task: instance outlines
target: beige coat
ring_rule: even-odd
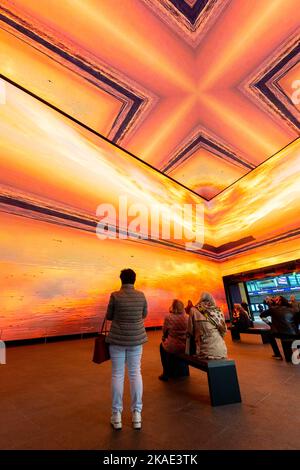
[[[200,304],[196,307],[193,307],[190,312],[188,324],[188,338],[187,342],[186,353],[190,355],[189,345],[191,336],[194,337],[196,345],[196,355],[202,358],[211,359],[222,359],[227,357],[227,348],[223,338],[226,332],[226,323],[222,311],[217,307],[208,307]]]

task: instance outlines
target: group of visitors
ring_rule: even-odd
[[[147,303],[144,294],[134,288],[136,273],[131,269],[121,270],[120,278],[122,283],[121,290],[111,293],[106,316],[107,320],[111,320],[111,327],[106,340],[109,344],[109,348],[112,367],[112,410],[111,423],[114,429],[122,429],[123,393],[124,387],[125,365],[127,364],[131,395],[132,424],[134,429],[141,429],[142,421],[142,403],[143,385],[141,371],[142,346],[147,340],[144,321],[147,315]],[[178,358],[177,363],[174,354],[185,353],[189,354],[194,353],[201,358],[216,359],[226,358],[227,350],[224,340],[226,329],[225,321],[222,311],[218,308],[212,295],[208,293],[203,293],[195,307],[190,300],[185,308],[183,302],[178,299],[174,299],[164,322],[162,342],[160,346],[163,373],[159,378],[166,381],[170,377],[189,376],[188,366]]]
[[[214,299],[212,295],[208,293],[202,293],[199,301],[194,307],[190,301],[185,309],[182,301],[175,299],[172,304],[169,315],[165,319],[163,327],[163,335],[162,342],[160,346],[161,359],[163,367],[163,374],[159,376],[160,380],[167,381],[169,377],[176,377],[189,375],[188,367],[185,362],[173,355],[182,353],[195,354],[200,358],[209,359],[222,359],[227,357],[227,350],[224,338],[226,331],[225,319],[221,310],[217,307]]]
[[[276,359],[283,360],[277,343],[276,338],[280,338],[282,345],[284,355],[287,362],[291,362],[292,352],[292,344],[295,339],[295,337],[299,335],[300,311],[300,303],[296,301],[296,297],[292,295],[290,298],[290,303],[284,296],[268,297],[265,299],[265,303],[269,309],[264,310],[260,313],[260,317],[270,326],[270,331],[269,340],[273,350],[273,357]]]
[[[147,313],[147,302],[143,293],[134,288],[136,273],[131,269],[121,270],[120,278],[122,283],[121,289],[111,294],[107,310],[106,319],[111,321],[111,327],[106,340],[109,344],[109,348],[112,366],[112,410],[111,423],[114,429],[122,429],[122,418],[125,366],[127,363],[131,394],[131,401],[132,421],[134,429],[141,429],[142,421],[142,405],[143,385],[141,373],[141,366],[142,348],[147,339],[144,323]],[[194,354],[200,358],[207,359],[223,359],[227,357],[227,350],[224,338],[226,331],[225,317],[210,293],[205,292],[200,295],[199,302],[195,305],[189,300],[186,308],[180,299],[174,299],[168,313],[164,321],[162,341],[160,345],[160,351],[163,373],[159,376],[160,380],[166,381],[171,377],[183,377],[189,375],[189,370],[182,354]],[[266,298],[265,302],[268,308],[261,311],[261,318],[268,322],[267,317],[271,318],[270,325],[270,342],[273,349],[275,358],[282,359],[276,340],[277,336],[281,339],[286,360],[290,362],[292,352],[291,345],[298,332],[300,305],[293,296],[289,303],[282,295],[275,298]],[[234,304],[232,316],[233,325],[241,331],[254,325],[247,304]]]
[[[292,352],[292,343],[299,334],[300,312],[300,302],[297,301],[295,295],[291,295],[289,302],[284,296],[265,297],[264,306],[259,304],[259,315],[263,321],[270,326],[270,331],[266,335],[273,351],[273,358],[281,360],[283,359],[279,348],[276,339],[280,339],[282,344],[283,353],[287,362],[291,362]],[[245,302],[240,304],[234,304],[232,315],[232,327],[242,332],[254,326],[248,306]]]

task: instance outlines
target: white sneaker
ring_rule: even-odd
[[[140,412],[136,410],[132,412],[132,420],[133,428],[136,429],[141,429],[142,425],[142,423],[141,412]]]
[[[122,428],[122,421],[121,412],[117,411],[119,412],[113,412],[111,418],[111,425],[112,425],[114,429],[119,430],[123,429]]]

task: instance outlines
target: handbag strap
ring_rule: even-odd
[[[100,332],[100,334],[107,334],[108,332],[106,325],[107,325],[107,320],[106,315],[103,320]]]

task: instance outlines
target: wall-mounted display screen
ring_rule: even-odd
[[[281,295],[290,294],[296,291],[300,291],[300,273],[292,273],[288,274],[269,278],[248,281],[244,284],[246,284],[247,291],[250,298],[254,296],[261,295]]]
[[[260,279],[248,281],[245,282],[246,289],[249,297],[251,310],[256,317],[261,311],[269,308],[264,303],[264,301],[267,296],[281,295],[289,299],[290,295],[294,294],[299,301],[300,299],[300,273],[294,273],[296,272],[282,275]]]

